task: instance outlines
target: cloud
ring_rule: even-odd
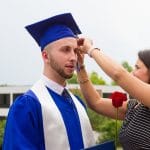
[[[83,33],[83,35],[92,38],[96,46],[101,48],[109,55],[115,59],[120,63],[124,60],[126,60],[133,65],[136,58],[137,51],[141,49],[150,47],[150,27],[150,8],[149,10],[150,0],[126,0],[122,1],[118,0],[98,0],[100,1],[82,0],[71,1],[65,0],[61,1],[57,0],[53,1],[45,0],[14,0],[12,1],[6,0],[1,2],[0,9],[1,26],[0,31],[0,71],[1,69],[0,80],[1,78],[0,84],[33,84],[35,80],[39,78],[41,74],[42,70],[42,62],[39,48],[33,39],[27,33],[24,28],[25,25],[32,23],[59,13],[68,12],[72,12],[72,13],[76,20]],[[100,69],[96,63],[87,57],[86,64],[89,72],[93,70],[98,71],[100,75],[102,74]],[[92,61],[92,68],[90,65]]]

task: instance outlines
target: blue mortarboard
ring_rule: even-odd
[[[57,40],[62,39],[60,38],[71,37],[77,37],[78,34],[81,34],[81,32],[79,28],[71,14],[72,13],[67,13],[63,14],[57,15],[47,19],[41,21],[27,26],[25,27],[27,30],[35,40],[41,48],[43,50],[44,47],[48,44]]]

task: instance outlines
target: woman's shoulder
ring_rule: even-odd
[[[127,107],[130,108],[134,107],[138,104],[138,100],[134,99],[129,99],[128,102]]]

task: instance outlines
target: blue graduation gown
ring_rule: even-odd
[[[43,124],[41,106],[38,100],[32,91],[28,91],[28,92],[21,96],[16,99],[16,100],[11,107],[8,115],[5,132],[4,137],[3,146],[3,150],[45,150]],[[75,107],[74,106],[70,107],[70,104],[63,100],[61,96],[50,90],[49,91],[51,95],[55,100],[54,100],[62,115],[66,128],[69,141],[70,147],[71,150],[78,150],[84,148],[79,117]]]

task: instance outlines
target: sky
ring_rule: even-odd
[[[81,36],[91,38],[93,41],[95,46],[100,48],[108,55],[114,59],[120,64],[124,61],[127,61],[133,67],[137,57],[137,53],[139,50],[146,49],[150,48],[150,10],[149,8],[150,4],[150,0],[73,0],[75,1],[67,0],[1,0],[0,9],[0,19],[1,17],[0,26],[0,84],[2,85],[6,84],[11,85],[31,85],[39,79],[42,73],[43,65],[40,49],[32,38],[25,29],[24,26],[31,24],[58,14],[64,13],[71,12],[82,32]],[[85,63],[87,70],[89,73],[93,71],[97,72],[106,81],[111,80],[106,75],[100,68],[93,59],[86,56],[85,59]]]

